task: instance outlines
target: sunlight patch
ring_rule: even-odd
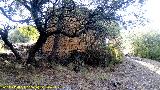
[[[135,60],[134,61],[146,67],[152,71],[160,75],[160,67],[158,67],[155,65],[141,61]]]

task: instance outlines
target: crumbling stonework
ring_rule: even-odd
[[[52,53],[50,52],[58,52],[59,56],[62,57],[74,50],[79,50],[77,51],[83,52],[87,50],[88,48],[92,46],[92,48],[97,49],[96,48],[98,47],[95,46],[98,46],[97,44],[100,42],[102,42],[102,40],[96,38],[94,33],[96,32],[93,30],[89,30],[84,34],[80,35],[80,37],[73,37],[73,38],[66,36],[60,34],[59,36],[60,37],[56,39],[55,37],[56,36],[52,36],[48,37],[47,41],[46,42],[43,46],[42,49],[43,53],[50,54]],[[81,15],[80,17],[80,15],[76,16],[72,15],[66,15],[63,19],[63,31],[67,32],[68,33],[72,33],[70,34],[77,32],[81,30],[82,29],[79,29],[84,27],[85,19],[83,18],[87,17],[85,15]],[[50,25],[51,28],[48,29],[48,32],[52,32],[56,30],[57,29],[56,26],[56,22],[57,22],[56,18],[53,18]],[[55,43],[53,42],[56,40],[58,41],[58,44],[57,51],[54,51],[53,47]],[[96,47],[94,48],[94,47],[94,46]]]

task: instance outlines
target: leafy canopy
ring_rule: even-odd
[[[24,26],[19,28],[18,27],[19,32],[23,35],[30,38],[31,41],[36,42],[39,36],[39,34],[37,30],[34,26]]]

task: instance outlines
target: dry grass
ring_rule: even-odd
[[[15,63],[11,63],[11,62],[7,63],[7,61],[0,61],[0,85],[34,85],[32,86],[42,85],[46,86],[47,85],[54,85],[58,86],[60,85],[65,87],[60,89],[61,90],[159,90],[160,86],[160,75],[150,70],[146,67],[145,66],[138,63],[133,59],[129,58],[125,58],[123,63],[115,66],[111,66],[107,68],[101,69],[103,68],[95,68],[87,66],[83,67],[80,72],[76,73],[71,69],[72,65],[68,66],[70,67],[65,67],[57,64],[53,64],[51,68],[47,67],[47,65],[42,66],[44,67],[38,68],[31,67],[27,68],[20,68],[18,67],[19,65]],[[155,61],[156,65],[160,65],[160,63],[156,62]]]
[[[96,85],[100,85],[100,82],[109,80],[108,79],[109,71],[111,69],[107,68],[103,69],[99,68],[95,68],[87,66],[81,69],[81,71],[77,73],[72,70],[71,71],[71,67],[66,67],[56,64],[54,64],[52,68],[45,67],[37,68],[32,67],[28,68],[23,68],[17,65],[21,65],[19,64],[15,64],[5,61],[6,62],[2,61],[4,62],[0,62],[0,76],[1,80],[0,81],[0,85],[61,85],[65,87],[65,90],[66,90],[66,88],[74,89],[78,89],[89,90],[93,88],[93,86],[96,87]]]

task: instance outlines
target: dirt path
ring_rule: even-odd
[[[54,89],[57,90],[160,90],[160,62],[155,61],[147,59],[143,59],[134,57],[126,57],[123,63],[118,65],[113,68],[107,68],[103,70],[99,68],[95,69],[95,68],[82,69],[80,73],[76,73],[68,68],[60,66],[55,66],[51,69],[36,69],[31,71],[31,72],[23,70],[24,69],[18,69],[11,67],[5,66],[3,62],[3,65],[0,65],[0,85],[30,85],[34,86],[41,85],[47,86],[45,85],[60,85],[65,87],[62,89]]]
[[[144,59],[132,57],[129,57],[125,58],[124,62],[118,66],[115,70],[115,72],[112,72],[110,76],[111,82],[112,80],[115,84],[117,82],[121,84],[121,85],[116,84],[116,87],[113,89],[122,90],[160,90],[160,62],[155,61],[147,59]]]

